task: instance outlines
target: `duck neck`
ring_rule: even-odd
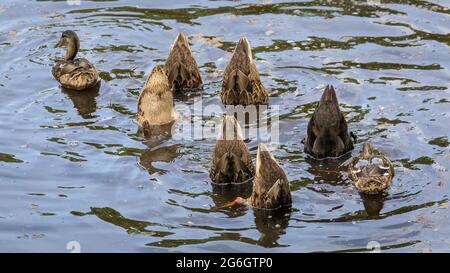
[[[67,48],[65,59],[68,61],[70,61],[74,60],[78,52],[79,48],[79,41],[75,39],[73,39],[68,43]]]

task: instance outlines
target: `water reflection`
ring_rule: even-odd
[[[384,194],[378,194],[370,195],[362,193],[360,193],[360,196],[363,201],[364,207],[366,211],[369,218],[377,218],[380,214],[380,212],[383,208],[386,197]]]
[[[77,110],[80,116],[85,119],[89,119],[96,118],[92,114],[96,112],[97,108],[96,98],[98,97],[101,85],[100,81],[96,86],[82,91],[78,91],[65,88],[61,87],[62,92],[68,95],[68,96],[72,101],[74,106]]]
[[[153,166],[154,163],[161,162],[170,163],[180,156],[178,150],[182,146],[178,144],[156,148],[152,148],[153,145],[148,144],[150,149],[145,150],[139,157],[139,164],[147,170],[151,175],[156,173],[161,174],[165,174],[168,170],[161,169]]]
[[[333,185],[339,184],[344,182],[346,177],[343,173],[347,170],[346,169],[344,162],[350,158],[352,154],[348,153],[338,158],[328,158],[319,160],[314,158],[310,156],[305,157],[305,161],[311,166],[306,170],[310,173],[314,175],[314,179],[316,182],[327,183]]]
[[[255,223],[256,227],[260,233],[260,237],[258,240],[258,245],[269,248],[274,247],[278,247],[283,246],[278,243],[278,241],[282,235],[286,233],[286,230],[288,226],[291,215],[291,207],[285,207],[274,210],[252,209],[255,217]]]
[[[119,227],[123,228],[129,234],[137,233],[157,237],[164,237],[173,234],[173,232],[162,231],[156,230],[151,230],[147,228],[150,226],[155,226],[159,227],[168,228],[168,227],[157,223],[153,223],[145,221],[137,220],[130,219],[125,217],[119,212],[109,207],[101,207],[103,208],[95,207],[91,207],[89,212],[84,213],[82,212],[72,211],[71,214],[75,216],[79,216],[94,215],[100,219],[104,221],[112,224]]]

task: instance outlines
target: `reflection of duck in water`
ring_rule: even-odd
[[[171,48],[165,65],[165,69],[167,73],[170,88],[174,90],[193,89],[199,88],[202,86],[202,82],[198,67],[196,62],[193,56],[191,49],[189,45],[188,40],[184,33],[180,32]]]
[[[363,202],[366,212],[369,217],[375,217],[379,216],[381,210],[382,210],[386,196],[383,194],[368,194],[360,193],[361,199],[362,197]]]
[[[91,207],[89,212],[85,213],[77,213],[78,216],[93,215],[106,222],[122,228],[128,233],[131,234],[136,233],[158,237],[164,237],[173,234],[172,232],[163,231],[155,230],[149,230],[149,227],[156,226],[160,229],[163,225],[158,223],[154,223],[143,221],[131,219],[127,218],[117,211],[112,208],[108,207],[99,208],[95,207]]]
[[[152,165],[156,162],[161,162],[170,163],[172,162],[181,155],[177,152],[181,145],[172,145],[170,146],[166,146],[154,149],[150,148],[151,149],[146,150],[140,155],[139,160],[139,164],[147,170],[151,174],[157,173],[162,174],[166,173],[168,171],[161,169],[157,168]]]
[[[256,227],[261,235],[258,241],[258,245],[265,247],[276,247],[280,245],[277,242],[281,235],[286,233],[286,229],[288,226],[291,214],[291,210],[290,207],[283,207],[276,210],[268,210],[254,209],[255,223]]]
[[[253,61],[251,47],[248,41],[245,37],[241,37],[224,72],[222,87],[220,98],[225,105],[252,105],[267,104],[268,96],[262,84],[255,64]]]
[[[342,164],[348,159],[352,156],[350,154],[342,157],[336,158],[329,158],[321,160],[316,159],[311,157],[305,157],[305,162],[311,166],[307,168],[308,172],[314,176],[314,181],[322,183],[327,183],[332,185],[336,185],[338,183],[345,181],[345,177],[346,165]]]
[[[84,90],[95,86],[99,80],[99,75],[95,67],[87,60],[83,58],[75,59],[76,56],[80,48],[80,42],[78,36],[74,31],[69,30],[63,32],[59,41],[55,46],[55,48],[62,47],[66,47],[67,49],[65,58],[56,62],[52,69],[52,73],[55,78],[61,85],[63,87],[74,90]]]
[[[138,99],[138,111],[136,119],[136,123],[138,124],[141,131],[143,131],[144,135],[153,135],[154,131],[160,131],[158,130],[167,131],[160,127],[161,126],[171,128],[173,122],[178,118],[174,108],[173,96],[169,87],[169,83],[166,75],[162,67],[156,66],[152,71],[145,83]]]
[[[99,95],[100,83],[91,88],[87,89],[86,88],[83,92],[79,92],[75,90],[70,89],[62,88],[63,93],[67,94],[72,101],[80,116],[86,119],[94,118],[91,114],[95,112],[97,108],[96,101],[96,97]]]
[[[306,152],[317,158],[334,157],[340,156],[353,149],[353,135],[349,134],[346,121],[344,116],[339,109],[339,105],[335,91],[333,86],[327,86],[308,124],[306,141],[304,141],[305,146],[304,148]]]
[[[394,166],[388,158],[373,147],[369,142],[365,142],[362,149],[359,154],[352,159],[348,167],[349,176],[351,180],[353,180],[357,189],[361,192],[367,194],[379,194],[385,192],[390,188],[394,174]]]

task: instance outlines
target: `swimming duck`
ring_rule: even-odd
[[[96,85],[99,81],[99,75],[95,67],[87,60],[83,58],[75,59],[76,56],[80,47],[80,42],[77,35],[74,31],[68,30],[63,32],[59,41],[55,46],[55,48],[66,47],[67,49],[65,57],[63,60],[58,60],[52,69],[52,73],[56,80],[59,81],[62,87],[74,90],[83,90],[88,89]]]
[[[202,87],[202,81],[197,64],[193,56],[191,49],[189,45],[188,40],[184,33],[180,32],[177,37],[174,43],[170,49],[169,55],[166,62],[165,67],[168,77],[170,88],[174,90],[190,89],[194,89]]]
[[[224,75],[220,97],[222,101],[225,105],[252,105],[267,104],[268,96],[261,82],[257,68],[253,60],[251,47],[248,41],[245,37],[241,37],[224,72]]]
[[[272,154],[263,143],[258,145],[255,176],[253,183],[253,188],[251,196],[247,198],[238,197],[233,201],[219,208],[223,208],[232,206],[237,203],[243,204],[258,209],[278,209],[278,208],[290,206],[292,203],[291,193],[289,183],[286,174]]]
[[[162,66],[156,66],[148,77],[140,93],[138,100],[138,111],[136,119],[136,123],[145,131],[150,129],[150,127],[170,124],[178,118],[174,108],[173,96],[169,86],[169,81]]]
[[[385,192],[391,186],[394,173],[394,166],[388,158],[373,147],[369,142],[365,142],[358,156],[353,157],[348,167],[349,176],[354,182],[357,189],[361,192],[367,194],[377,194]]]
[[[234,116],[225,116],[222,121],[222,125],[219,132],[212,158],[210,173],[209,175],[212,181],[216,184],[237,184],[249,181],[255,175],[254,166],[248,149],[242,138],[242,131],[238,122]]]
[[[337,157],[353,149],[353,141],[354,135],[349,133],[346,120],[340,109],[336,94],[333,86],[327,86],[308,124],[306,141],[303,141],[305,145],[304,151],[318,158]]]

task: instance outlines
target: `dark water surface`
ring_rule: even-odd
[[[450,77],[450,2],[445,0],[422,1],[416,0],[364,1],[307,1],[293,2],[263,1],[253,4],[242,1],[81,1],[81,5],[68,5],[66,1],[34,1],[19,0],[0,2],[0,251],[48,251],[67,252],[67,242],[78,241],[83,252],[115,251],[260,251],[264,252],[365,251],[369,241],[377,241],[383,250],[398,252],[450,251],[449,177]],[[191,105],[200,99],[206,104],[220,104],[218,97],[223,69],[236,42],[242,34],[246,35],[254,48],[254,55],[264,85],[271,90],[270,105],[279,105],[280,145],[274,152],[290,179],[294,202],[291,214],[267,216],[242,207],[215,211],[210,208],[223,204],[231,198],[214,193],[209,183],[208,170],[215,139],[163,139],[149,143],[138,137],[133,121],[138,93],[153,65],[164,63],[170,45],[180,30],[188,34],[205,83],[205,91],[184,97],[177,97],[175,103]],[[352,131],[360,137],[353,154],[360,149],[362,141],[369,139],[393,160],[396,170],[392,188],[385,198],[369,198],[359,195],[346,176],[344,163],[316,162],[305,155],[300,140],[306,135],[306,124],[326,83],[334,85]],[[64,53],[52,47],[66,28],[76,30],[81,38],[82,55],[94,63],[101,72],[102,84],[100,90],[82,93],[62,91],[50,73],[53,61]],[[258,142],[251,138],[247,143],[255,156]]]

